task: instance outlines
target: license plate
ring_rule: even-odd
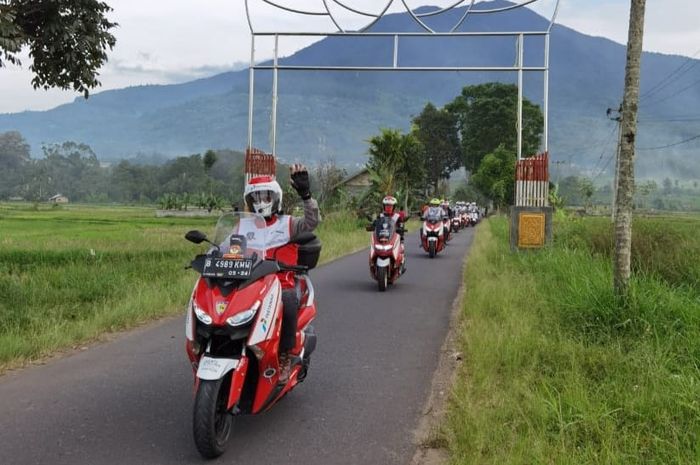
[[[202,276],[212,278],[237,279],[242,279],[250,277],[254,263],[252,259],[244,258],[240,259],[206,258],[202,274]]]

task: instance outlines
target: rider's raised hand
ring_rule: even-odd
[[[309,174],[306,168],[303,164],[294,164],[290,166],[291,182],[292,187],[294,188],[303,200],[311,199]]]

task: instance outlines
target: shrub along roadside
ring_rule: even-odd
[[[196,276],[182,268],[199,249],[183,239],[184,231],[195,228],[210,232],[216,219],[153,218],[153,209],[73,206],[58,210],[29,211],[15,206],[5,208],[0,205],[3,227],[0,252],[0,373],[8,368],[52,354],[57,351],[95,340],[105,333],[127,329],[164,316],[181,314],[189,296]],[[324,244],[321,259],[323,263],[366,246],[369,240],[363,224],[346,215],[334,214],[326,216],[316,232]]]
[[[608,259],[591,253],[586,247],[575,247],[561,242],[547,250],[535,253],[510,254],[507,244],[507,223],[499,217],[486,222],[475,239],[466,276],[467,300],[464,311],[467,323],[462,342],[465,361],[453,393],[443,432],[453,463],[466,464],[695,464],[700,460],[700,297],[692,287],[674,287],[652,275],[636,276],[633,281],[635,300],[628,310],[617,310],[611,288],[612,276]]]

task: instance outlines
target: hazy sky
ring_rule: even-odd
[[[102,90],[145,84],[160,84],[181,82],[218,73],[241,65],[249,59],[250,47],[249,31],[242,0],[105,0],[115,9],[111,16],[120,26],[114,31],[118,43],[109,56],[109,62],[101,73]],[[696,20],[700,17],[700,0],[647,0],[645,50],[691,56],[700,50],[700,29]],[[562,0],[558,22],[588,34],[603,36],[622,43],[626,41],[629,0]],[[74,99],[78,95],[68,91],[33,91],[27,57],[22,68],[12,67],[0,68],[0,113],[27,110],[44,110]],[[328,19],[284,14],[266,5],[260,0],[249,0],[254,21],[258,30],[307,30],[332,31],[332,24]],[[273,0],[278,3],[297,8],[319,11],[323,9],[323,0]],[[332,8],[345,28],[351,28],[364,24],[365,18],[349,14],[340,8]],[[380,11],[386,0],[343,0],[345,4],[369,11]],[[456,0],[408,0],[411,8],[426,4],[444,6]],[[554,0],[538,0],[533,8],[549,17]],[[282,45],[283,54],[288,54],[305,45],[301,42],[289,42]],[[401,11],[403,7],[400,0],[395,0],[390,11]],[[260,58],[269,56],[261,45]]]

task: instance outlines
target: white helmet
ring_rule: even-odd
[[[282,190],[279,184],[270,176],[262,176],[254,178],[245,186],[244,199],[250,212],[261,215],[268,218],[280,211],[282,200]]]

